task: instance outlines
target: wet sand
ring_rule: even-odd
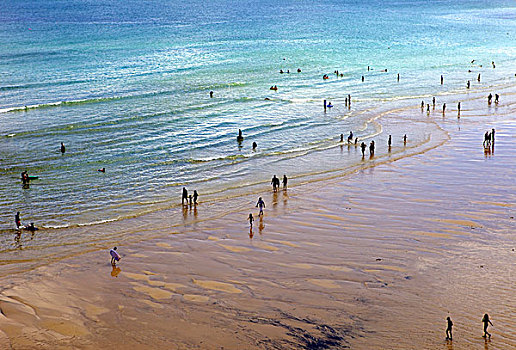
[[[467,103],[459,120],[452,110],[444,119],[436,112],[431,117],[445,136],[438,139],[430,150],[398,159],[396,151],[404,147],[397,138],[391,157],[364,159],[364,166],[356,171],[319,182],[310,182],[275,194],[267,187],[260,193],[267,205],[263,219],[258,219],[255,194],[238,200],[245,203],[208,220],[202,220],[207,205],[185,210],[182,225],[156,232],[141,241],[100,242],[87,253],[38,267],[30,271],[2,277],[0,300],[0,349],[57,349],[64,348],[99,349],[118,345],[130,349],[166,348],[171,349],[324,349],[331,348],[372,349],[506,349],[516,347],[516,324],[514,320],[516,280],[513,270],[516,259],[514,232],[516,199],[516,159],[513,153],[516,139],[515,104],[504,104],[493,114],[478,108],[468,110]],[[482,147],[483,133],[492,127],[497,129],[494,151],[485,152]],[[110,267],[108,249],[116,243],[123,258],[118,268]],[[483,340],[481,319],[488,312],[493,323],[490,341]],[[446,316],[454,321],[454,341],[445,341]],[[251,233],[245,220],[251,210],[257,218]],[[342,146],[340,152],[361,153],[353,146]],[[418,113],[416,108],[404,113]]]

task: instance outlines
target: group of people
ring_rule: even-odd
[[[185,205],[185,200],[187,205],[197,205],[198,194],[197,190],[194,190],[193,195],[189,195],[188,192],[188,190],[184,187],[183,186],[182,195],[182,205]]]
[[[484,332],[483,336],[484,338],[489,337],[490,339],[491,335],[487,330],[489,325],[493,326],[492,322],[491,322],[488,314],[487,313],[483,316],[482,320],[483,326],[483,332]],[[452,340],[452,331],[453,323],[450,317],[447,317],[446,340]]]
[[[493,97],[491,93],[490,93],[487,98],[488,102],[488,105],[491,105],[492,103],[492,99]],[[494,103],[497,104],[499,103],[499,95],[497,94],[495,94],[495,98]]]
[[[274,194],[275,193],[279,190],[280,184],[280,179],[275,175],[273,175],[271,182],[273,190]],[[256,207],[259,208],[259,212],[258,216],[263,216],[264,213],[263,210],[266,206],[264,200],[260,196],[256,204]],[[283,189],[285,190],[287,189],[288,179],[286,175],[284,174],[282,182],[283,184]],[[248,220],[251,228],[251,230],[253,225],[254,219],[252,213],[250,213],[247,220]]]
[[[35,226],[33,222],[32,222],[28,225],[22,225],[20,217],[20,212],[18,211],[15,215],[15,221],[16,229],[19,230],[23,229],[26,230],[33,232],[39,229],[36,227]]]
[[[493,128],[490,132],[489,130],[485,132],[484,137],[483,145],[485,148],[491,147],[489,146],[494,145],[495,137],[495,129]]]
[[[375,142],[373,139],[370,143],[369,148],[370,155],[373,156],[375,151]],[[360,147],[361,147],[362,155],[364,158],[367,146],[365,142],[361,142]],[[350,133],[347,138],[347,140],[348,144],[349,144],[353,143],[353,138],[354,136],[352,131],[350,131]],[[389,135],[388,139],[388,143],[389,153],[392,145],[392,135]],[[403,137],[404,146],[405,145],[407,141],[407,137],[406,133]],[[340,142],[344,142],[344,134],[340,134]],[[354,141],[354,144],[356,147],[358,144],[358,137],[356,137]]]

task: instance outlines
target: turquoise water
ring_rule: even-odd
[[[244,190],[256,184],[265,184],[273,174],[299,178],[307,174],[353,166],[362,159],[345,154],[337,160],[318,151],[336,146],[338,135],[353,131],[361,139],[385,142],[386,136],[372,121],[379,106],[387,110],[414,104],[410,97],[429,100],[429,96],[466,93],[465,81],[472,80],[472,91],[514,82],[516,70],[516,6],[514,1],[263,1],[259,2],[199,1],[39,1],[3,0],[0,13],[0,210],[0,231],[13,230],[13,213],[22,211],[22,219],[46,228],[81,225],[123,218],[178,205],[182,186],[198,190],[203,198],[217,198],[230,189]],[[401,135],[410,131],[412,143],[424,142],[428,130],[412,130],[410,125],[392,131],[398,148]],[[18,176],[25,170],[40,177],[24,188]],[[336,106],[324,114],[322,100],[330,100]],[[246,138],[240,146],[235,140],[239,128]],[[345,95],[352,94],[352,108],[344,107]],[[63,141],[68,149],[62,156],[58,148]],[[439,75],[445,75],[445,84],[440,86]],[[278,92],[269,90],[270,85],[278,85]],[[279,69],[290,70],[290,74],[279,74]],[[253,140],[259,145],[254,152],[251,147]],[[479,72],[482,76],[480,84],[475,80]],[[338,69],[342,77],[331,74]],[[105,166],[106,173],[96,172]]]

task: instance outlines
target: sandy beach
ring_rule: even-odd
[[[163,211],[128,220],[117,227],[107,224],[88,229],[96,231],[100,240],[83,248],[83,253],[64,253],[57,259],[28,264],[16,273],[5,273],[1,279],[0,310],[0,349],[98,349],[109,348],[146,349],[153,348],[184,349],[507,349],[516,347],[515,296],[516,277],[513,271],[516,257],[514,236],[516,195],[514,144],[516,135],[514,92],[508,87],[500,105],[488,107],[483,96],[470,98],[459,118],[453,108],[444,117],[439,110],[426,117],[417,107],[384,114],[382,127],[387,135],[389,126],[404,122],[406,116],[416,115],[440,132],[434,132],[421,150],[402,143],[400,135],[393,135],[393,149],[386,157],[365,158],[360,167],[344,174],[337,172],[309,181],[291,181],[292,186],[275,194],[265,183],[259,191],[239,198],[221,199],[178,211]],[[497,141],[487,152],[482,146],[483,133],[495,127]],[[490,313],[492,339],[482,339],[482,314]],[[108,250],[116,244],[123,258],[116,268],[110,265]],[[344,145],[328,151],[360,156],[360,148]],[[454,341],[445,340],[446,316],[454,321]],[[259,195],[266,201],[265,216],[259,219],[254,205]],[[118,230],[121,238],[102,240],[101,232]],[[251,232],[245,220],[250,211],[257,219]],[[29,236],[21,237],[29,245]]]

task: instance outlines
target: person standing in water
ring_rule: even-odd
[[[407,135],[405,134],[403,138],[404,145],[406,145],[407,139]]]
[[[196,190],[194,190],[193,197],[193,201],[194,205],[197,205],[198,194]]]
[[[273,177],[271,181],[272,186],[273,188],[273,192],[277,192],[277,188],[279,187],[279,179],[275,176],[277,175],[273,175]]]
[[[441,75],[441,80],[440,78],[441,84],[442,85],[443,85],[443,81],[444,81],[443,75]]]
[[[184,187],[183,186],[182,195],[182,204],[184,205],[185,200],[186,200],[188,204],[188,192],[186,188]]]
[[[499,103],[499,95],[497,94],[495,94],[495,102],[494,100],[495,104],[497,104]]]
[[[443,112],[441,113],[445,114],[446,107],[446,103],[444,103],[443,106]]]
[[[117,261],[118,261],[122,258],[121,257],[116,250],[118,250],[117,249],[116,245],[114,248],[110,250],[111,260],[112,267],[113,266],[115,266]]]
[[[65,146],[63,142],[61,142],[61,144],[60,149],[62,154],[64,154],[66,150]]]
[[[351,130],[350,133],[347,139],[348,144],[349,143],[353,141],[353,133]]]
[[[263,215],[263,208],[265,208],[265,204],[262,198],[263,197],[259,197],[258,201],[256,205],[256,207],[259,207],[259,216]]]
[[[446,340],[452,340],[452,329],[453,323],[450,317],[447,317],[447,323],[446,336]]]
[[[370,152],[370,155],[373,156],[375,151],[375,145],[374,141],[375,140],[371,141],[369,148]]]
[[[210,93],[210,98],[214,98],[213,97],[214,92],[213,91],[210,91],[209,95]]]
[[[490,339],[491,335],[487,330],[487,329],[490,323],[492,327],[493,325],[489,319],[489,315],[487,313],[485,314],[484,315],[482,319],[483,325],[484,334],[483,336],[485,339],[486,335],[489,336]]]
[[[284,174],[283,179],[283,188],[285,189],[287,188],[287,184],[288,180],[287,176]]]
[[[495,136],[495,129],[493,128],[491,132],[491,141],[493,144],[494,146]]]
[[[21,226],[20,212],[18,211],[15,215],[15,221],[16,227],[18,230]]]
[[[253,142],[252,147],[252,148],[254,151],[257,147],[257,143],[255,142]]]
[[[457,105],[458,111],[458,115],[460,115],[461,107],[461,102],[458,102],[458,107]]]
[[[239,142],[243,141],[244,137],[243,137],[241,129],[240,128],[238,134],[237,139],[238,143]]]
[[[391,134],[390,136],[389,134],[388,143],[388,147],[391,148],[392,140]]]
[[[362,145],[360,145],[363,157],[365,156],[365,150],[367,146],[366,145],[363,141],[361,144]]]
[[[253,213],[250,213],[248,219],[251,229],[253,225],[254,218],[252,214]]]

